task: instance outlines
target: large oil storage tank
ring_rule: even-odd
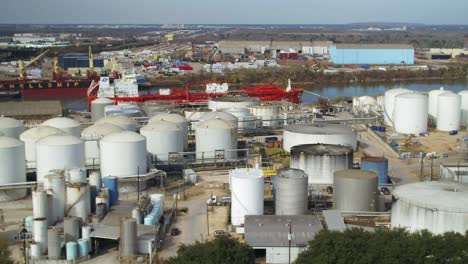
[[[0,131],[4,136],[11,137],[18,139],[19,139],[20,134],[24,131],[24,126],[22,122],[18,120],[11,118],[1,116],[0,119]]]
[[[189,132],[188,125],[188,120],[184,117],[178,114],[166,113],[161,113],[152,117],[147,123],[151,123],[161,121],[166,121],[178,124],[180,125],[184,134],[183,136],[184,148],[188,148],[188,130]]]
[[[38,141],[36,145],[37,171],[37,182],[43,182],[47,179],[44,177],[52,171],[57,170],[64,170],[70,168],[81,167],[85,165],[84,148],[84,144],[82,140],[77,137],[68,135],[54,136],[56,135],[46,137]]]
[[[208,112],[213,112],[209,109],[203,108],[191,108],[193,109],[188,109],[184,110],[184,115],[187,120],[194,121],[199,121],[203,115],[207,113]]]
[[[256,105],[260,103],[259,99],[255,97],[239,96],[220,96],[222,97],[218,97],[209,99],[208,104],[208,108],[212,110],[213,111],[219,111],[224,109],[237,108],[247,108],[251,106]]]
[[[393,190],[393,194],[396,199],[392,206],[391,223],[393,227],[402,227],[406,228],[410,231],[417,231],[426,229],[436,234],[441,234],[447,232],[457,232],[464,235],[468,228],[468,185],[454,182],[419,182],[402,185],[397,187]]]
[[[147,141],[147,148],[148,152],[152,154],[157,160],[166,161],[169,159],[169,153],[174,152],[183,152],[184,148],[184,137],[186,136],[186,132],[180,123],[175,123],[167,121],[161,120],[159,121],[154,121],[141,128],[140,131],[141,135],[145,136]]]
[[[199,120],[199,122],[201,122],[212,119],[222,119],[231,123],[237,127],[238,121],[237,117],[231,113],[219,111],[214,111],[216,112],[208,112],[203,115]]]
[[[6,184],[26,182],[25,159],[25,147],[23,142],[15,138],[10,137],[0,136],[0,184]],[[13,189],[9,190],[0,190],[0,202],[3,202],[15,200],[23,198],[26,196],[26,189]]]
[[[278,125],[280,121],[281,121],[279,116],[280,106],[276,104],[268,103],[262,103],[262,104],[254,106],[249,107],[249,109],[252,115],[257,118],[260,119],[261,123],[262,126],[267,127],[273,126],[274,127]]]
[[[461,95],[449,92],[448,92],[439,95],[438,98],[437,126],[437,130],[443,131],[447,131],[458,130],[460,126],[461,114]]]
[[[196,148],[196,152],[197,159],[212,159],[214,158],[222,160],[223,158],[221,153],[224,151],[224,159],[234,159],[237,157],[237,153],[229,150],[237,149],[237,144],[233,145],[234,141],[237,143],[237,127],[230,122],[222,119],[208,119],[210,120],[203,121],[197,124],[195,130]]]
[[[468,90],[463,90],[458,93],[461,97],[461,118],[460,125],[464,127],[467,127],[468,123]]]
[[[394,88],[396,89],[391,89],[386,91],[384,95],[384,121],[387,126],[393,126],[393,117],[394,105],[395,97],[400,94],[412,92],[410,90],[402,88]]]
[[[95,122],[95,124],[112,124],[118,126],[127,131],[136,131],[137,126],[137,122],[129,117],[121,115],[115,115],[113,116],[109,116],[102,118]]]
[[[238,121],[238,125],[237,125],[239,129],[254,129],[256,126],[254,118],[251,114],[249,109],[247,108],[231,108],[227,109],[224,109],[221,111],[229,113],[236,117]]]
[[[276,180],[275,201],[275,215],[301,215],[306,214],[308,205],[308,177],[306,173],[302,170],[296,169],[284,169],[279,172]]]
[[[105,136],[110,134],[124,131],[124,129],[116,125],[105,123],[101,124],[95,124],[88,127],[81,132],[81,137],[84,142],[86,165],[96,165],[100,163],[100,154],[99,141]]]
[[[368,156],[370,157],[365,157],[361,158],[361,170],[370,171],[377,173],[378,177],[378,183],[381,184],[387,184],[389,183],[388,170],[388,161],[386,158],[382,157],[372,157]]]
[[[36,168],[36,144],[39,140],[48,136],[57,135],[65,135],[65,132],[62,130],[54,127],[44,126],[38,126],[40,127],[35,127],[27,130],[23,132],[20,136],[20,140],[25,143],[25,152],[26,164],[27,168]]]
[[[54,127],[60,129],[64,131],[69,135],[73,136],[80,137],[81,131],[81,127],[80,123],[72,119],[63,117],[58,117],[50,119],[49,119],[43,122],[40,126],[47,126]]]
[[[448,92],[442,86],[440,89],[436,90],[431,90],[428,94],[428,113],[431,117],[435,119],[437,118],[438,106],[438,96],[441,94]]]
[[[289,152],[293,146],[307,144],[332,144],[350,146],[355,150],[357,146],[357,132],[348,126],[332,124],[298,124],[296,125],[290,125],[285,127],[283,133],[283,149]]]
[[[91,120],[94,122],[104,117],[105,117],[105,107],[110,105],[114,105],[114,102],[110,99],[102,97],[96,99],[91,102]]]
[[[263,174],[261,170],[257,169],[241,168],[241,169],[230,170],[231,205],[231,225],[238,226],[244,224],[245,216],[248,215],[263,215],[264,205],[264,187]]]
[[[395,131],[399,133],[406,134],[417,134],[427,132],[428,114],[428,98],[426,95],[414,93],[404,93],[396,96],[395,99],[393,117],[394,122],[393,122]]]
[[[378,189],[378,178],[376,173],[371,171],[355,170],[341,170],[334,173],[333,193],[333,208],[343,212],[372,211],[376,211],[376,202]]]
[[[340,170],[348,169],[352,168],[353,160],[353,149],[349,146],[326,144],[306,144],[302,145],[298,145],[291,148],[290,168],[293,168],[303,170],[308,176],[308,183],[311,185],[329,185],[333,184],[333,176],[335,171]]]
[[[102,177],[111,176],[123,177],[128,176],[135,176],[147,172],[146,139],[145,137],[137,133],[128,131],[115,133],[105,136],[100,142],[100,153],[101,173]]]

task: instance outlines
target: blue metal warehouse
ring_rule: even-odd
[[[414,64],[414,50],[413,46],[404,44],[374,44],[370,45],[356,44],[337,44],[331,46],[330,53],[332,62],[336,64]]]

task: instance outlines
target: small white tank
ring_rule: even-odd
[[[132,131],[132,132],[136,131],[137,126],[137,122],[134,120],[126,116],[118,115],[114,115],[116,116],[109,116],[102,118],[95,122],[95,124],[112,124],[118,126],[127,131]]]
[[[262,122],[262,126],[265,127],[277,126],[279,122],[279,114],[280,106],[275,104],[267,104],[265,103],[260,105],[249,107],[251,114],[255,117],[259,118]]]
[[[20,140],[25,143],[25,152],[26,164],[27,168],[36,168],[36,145],[37,141],[48,136],[57,135],[65,135],[64,131],[54,127],[44,126],[38,126],[40,127],[35,127],[27,130],[20,135]]]
[[[73,168],[67,169],[65,172],[66,177],[67,175],[67,180],[72,183],[87,183],[87,171],[85,167],[81,167],[79,168]]]
[[[105,123],[101,124],[95,124],[87,128],[82,131],[81,136],[82,140],[84,140],[85,148],[85,156],[87,165],[96,165],[100,163],[100,156],[99,141],[105,136],[110,134],[124,131],[124,129],[116,125]]]
[[[174,123],[167,121],[161,120],[159,121],[154,121],[148,124],[140,129],[140,134],[146,137],[147,143],[147,149],[149,153],[156,156],[157,159],[163,161],[168,161],[168,153],[173,152],[183,152],[184,146],[184,138],[185,134],[183,128],[180,123]]]
[[[261,170],[257,169],[241,168],[241,169],[230,170],[229,180],[231,191],[232,200],[231,209],[231,221],[232,225],[237,226],[244,224],[246,215],[263,215],[264,207],[264,185],[263,174]]]
[[[461,95],[450,92],[446,92],[438,96],[438,101],[437,124],[437,130],[443,131],[447,131],[458,130],[460,126],[461,106]]]
[[[460,125],[466,128],[468,124],[468,90],[463,90],[458,93],[461,97],[461,120]]]
[[[80,123],[72,119],[63,117],[58,117],[47,120],[40,124],[40,126],[49,126],[54,127],[60,129],[64,131],[69,135],[73,136],[80,137],[81,131],[81,127]]]
[[[180,125],[184,134],[183,136],[184,148],[188,148],[188,120],[184,117],[178,114],[164,113],[159,113],[152,117],[147,123],[151,123],[163,120],[164,121],[175,123]]]
[[[436,90],[431,90],[428,94],[428,113],[430,116],[436,120],[437,119],[438,105],[438,96],[441,94],[448,92],[442,87],[440,89]]]
[[[81,218],[83,222],[88,222],[89,215],[91,214],[91,200],[89,184],[81,183],[79,184],[68,184],[66,187],[67,198],[66,207],[68,212],[68,216],[73,216]]]
[[[0,131],[4,136],[11,137],[18,139],[20,135],[24,130],[24,126],[22,122],[18,120],[11,118],[1,116],[0,119]]]
[[[396,132],[406,134],[417,134],[427,132],[428,114],[428,97],[425,95],[414,93],[405,93],[399,95],[395,97],[395,106],[393,115],[394,119],[394,127]]]
[[[91,120],[94,122],[105,116],[105,107],[109,105],[114,105],[114,103],[111,99],[100,97],[102,98],[98,98],[91,102]]]
[[[25,147],[23,142],[17,139],[10,137],[0,136],[0,184],[5,184],[26,182],[25,159]],[[26,197],[26,189],[13,189],[11,190],[0,190],[0,202],[4,202],[8,201],[17,200]]]
[[[223,119],[210,119],[205,121],[204,121],[197,124],[195,129],[196,147],[196,152],[197,159],[214,159],[214,158],[222,160],[222,152],[224,149],[224,159],[234,159],[237,157],[237,153],[228,150],[238,149],[233,144],[233,138],[236,138],[237,130],[233,124]]]
[[[400,94],[412,92],[410,90],[402,88],[394,88],[396,89],[391,89],[386,91],[384,95],[384,121],[387,126],[392,126],[393,128],[393,121],[394,103],[395,97]]]

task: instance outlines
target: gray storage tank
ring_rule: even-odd
[[[301,215],[306,214],[307,210],[308,200],[308,177],[306,173],[302,170],[296,169],[284,169],[279,172],[276,181],[276,192],[275,211],[276,215]]]
[[[98,98],[91,102],[91,120],[94,122],[104,117],[105,117],[105,107],[110,105],[114,105],[114,101],[113,101],[110,99],[103,97],[99,98]]]
[[[375,172],[358,170],[339,170],[334,173],[333,196],[333,208],[343,212],[370,211],[376,211],[376,202],[378,189],[378,177]]]

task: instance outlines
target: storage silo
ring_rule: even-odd
[[[237,143],[234,147],[233,142],[237,142],[237,128],[231,123],[222,119],[208,119],[210,120],[203,121],[197,124],[195,130],[196,148],[196,152],[197,159],[222,159],[221,154],[218,155],[217,151],[221,152],[224,151],[224,159],[234,159],[237,157],[237,153],[229,150],[237,149]]]
[[[341,170],[334,173],[333,192],[333,208],[345,212],[375,211],[377,206],[376,202],[378,191],[378,178],[375,172],[359,170]]]
[[[259,98],[254,97],[240,96],[220,96],[222,97],[217,97],[209,99],[208,104],[208,108],[212,110],[213,111],[220,111],[224,109],[235,108],[246,108],[259,104],[260,102]]]
[[[61,245],[60,230],[57,228],[53,227],[48,229],[48,241],[47,246],[48,244],[47,252],[48,250],[48,259],[51,260],[59,260],[61,257]]]
[[[428,98],[426,95],[415,93],[404,93],[396,96],[394,105],[393,120],[394,128],[396,132],[404,134],[417,134],[427,132],[428,114]]]
[[[428,113],[432,118],[437,119],[438,105],[438,97],[439,95],[450,91],[443,90],[445,89],[442,86],[440,89],[436,90],[431,90],[428,94]]]
[[[256,126],[255,122],[255,118],[251,115],[250,110],[247,108],[231,108],[227,109],[224,109],[221,111],[229,113],[236,117],[238,121],[238,128],[243,129],[254,129]]]
[[[15,138],[10,137],[0,136],[0,184],[6,184],[21,183],[26,182],[25,157],[25,147],[23,142]],[[0,202],[4,202],[16,200],[26,197],[26,189],[6,189],[4,190],[0,190]]]
[[[396,187],[393,191],[393,195],[395,199],[392,206],[391,219],[392,227],[400,227],[405,228],[412,232],[426,229],[435,234],[442,234],[448,232],[457,232],[464,235],[468,227],[468,185],[456,182],[442,182],[420,182],[401,185]]]
[[[269,127],[273,126],[274,127],[278,125],[280,120],[279,114],[280,106],[276,104],[268,103],[262,103],[262,104],[250,107],[249,108],[250,111],[253,116],[261,120],[262,124],[260,125],[264,127]]]
[[[448,92],[439,95],[438,98],[437,126],[437,130],[443,131],[447,131],[458,130],[460,126],[461,114],[461,95],[449,92]]]
[[[376,173],[378,177],[378,183],[381,184],[387,184],[389,183],[388,170],[388,161],[386,158],[382,157],[372,157],[368,156],[370,157],[365,157],[361,158],[361,170],[368,171],[372,171]]]
[[[184,138],[186,134],[183,127],[178,123],[168,122],[170,121],[159,120],[161,121],[154,121],[148,124],[140,129],[140,134],[146,137],[147,145],[147,151],[153,155],[159,160],[164,161],[169,161],[169,153],[174,152],[183,152],[184,148]]]
[[[347,169],[351,169],[353,162],[353,152],[352,148],[348,146],[327,144],[305,144],[303,145],[298,145],[291,148],[290,159],[290,167],[293,168],[303,170],[308,176],[308,183],[311,185],[329,185],[333,184],[333,176],[335,171]]]
[[[332,124],[298,124],[294,125],[285,126],[283,133],[283,149],[289,152],[293,146],[307,144],[332,144],[348,146],[352,147],[354,151],[357,147],[357,131],[348,126]]]
[[[39,140],[48,136],[57,135],[65,135],[64,131],[54,127],[44,126],[38,126],[40,127],[35,127],[27,130],[22,133],[19,138],[25,143],[25,152],[26,164],[27,168],[36,168],[36,144]]]
[[[302,215],[306,214],[308,207],[308,177],[306,173],[302,170],[296,169],[284,169],[279,172],[276,178],[275,203],[275,215]]]
[[[239,169],[235,169],[230,171],[231,205],[231,224],[235,226],[239,226],[244,224],[245,216],[248,215],[263,215],[264,205],[264,183],[262,170],[250,168],[241,168]]]
[[[55,118],[49,119],[40,124],[40,126],[48,126],[57,128],[62,130],[69,135],[73,136],[80,137],[81,131],[81,127],[80,123],[72,119],[63,117],[57,117]]]
[[[135,219],[131,218],[129,219],[123,219],[121,222],[121,231],[120,248],[121,256],[126,257],[133,257],[137,252],[137,224]]]
[[[460,125],[466,128],[468,125],[468,90],[463,90],[458,93],[461,97],[461,120]]]
[[[50,174],[46,176],[48,183],[48,191],[52,196],[52,208],[50,217],[52,222],[56,222],[55,221],[59,222],[63,220],[65,216],[65,212],[66,200],[65,202],[66,192],[65,179],[63,175],[55,174]]]
[[[387,126],[393,126],[393,119],[394,105],[395,97],[400,94],[406,93],[410,93],[412,91],[407,89],[401,88],[394,88],[396,89],[391,89],[386,91],[384,95],[384,121]]]
[[[105,117],[105,107],[110,105],[114,105],[114,101],[113,101],[110,99],[103,97],[95,99],[91,103],[91,120],[94,122],[104,117]]]
[[[49,210],[48,205],[48,201],[47,192],[44,190],[34,190],[36,191],[32,191],[32,196],[33,216],[35,218],[48,218],[48,214]]]
[[[48,236],[47,238],[48,232],[48,226],[47,219],[45,218],[34,218],[33,221],[33,241],[39,245],[41,255],[45,254],[47,250]]]
[[[84,129],[81,133],[81,137],[84,142],[85,152],[86,165],[95,165],[100,164],[100,156],[99,141],[105,136],[110,134],[124,131],[124,129],[116,125],[111,124],[107,123],[101,124],[95,124],[88,127]]]
[[[142,174],[147,172],[146,141],[145,137],[137,133],[128,131],[115,133],[105,136],[100,142],[100,153],[101,173],[102,177],[111,176],[123,177],[128,176],[137,176],[138,173]]]
[[[20,134],[24,131],[24,127],[23,122],[15,119],[6,117],[0,116],[0,133],[1,133],[5,136],[14,138],[19,139]]]
[[[188,148],[188,120],[184,117],[178,114],[165,113],[161,113],[152,117],[147,123],[151,123],[161,121],[166,121],[178,124],[180,125],[184,134],[183,133],[183,138],[184,148]]]
[[[45,176],[54,170],[64,170],[68,168],[80,167],[84,166],[84,144],[82,140],[75,136],[63,135],[61,136],[49,136],[39,140],[36,144],[37,170],[37,181],[43,183],[45,180]]]
[[[66,200],[67,216],[73,216],[81,218],[82,222],[88,222],[89,215],[91,214],[91,202],[90,189],[88,184],[84,183],[75,183],[66,185]]]
[[[112,116],[109,116],[102,118],[95,122],[95,124],[110,124],[115,125],[123,129],[123,130],[135,132],[137,127],[137,122],[129,117],[120,115],[116,115]]]

